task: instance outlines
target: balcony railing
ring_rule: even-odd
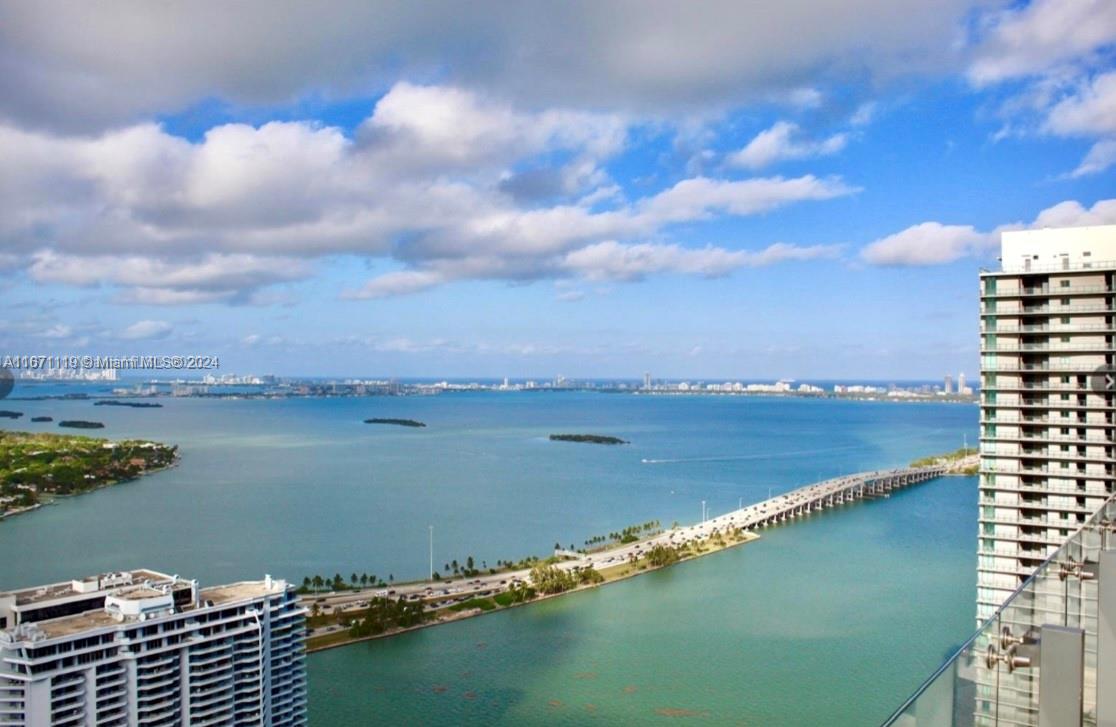
[[[1105,286],[1082,286],[1058,287],[1040,286],[998,290],[991,292],[981,289],[979,292],[982,298],[1006,298],[1036,296],[1067,296],[1091,294],[1104,294],[1113,292],[1113,288]]]
[[[1045,305],[1005,309],[982,307],[981,316],[990,316],[1013,317],[1032,315],[1052,315],[1106,313],[1116,310],[1110,305],[1075,305],[1071,304],[1055,306]]]
[[[1116,615],[1116,498],[1110,499],[1024,582],[979,629],[885,724],[906,727],[954,725],[1103,725],[1116,721],[1116,631],[1101,624],[1111,624]]]

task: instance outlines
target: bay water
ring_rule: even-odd
[[[689,523],[699,519],[703,500],[713,515],[834,474],[894,466],[976,440],[977,408],[958,404],[908,404],[772,397],[656,396],[583,392],[464,392],[437,396],[273,400],[161,399],[162,409],[95,407],[88,401],[5,401],[26,415],[3,428],[60,432],[54,424],[31,424],[37,414],[104,421],[96,436],[149,438],[181,446],[180,466],[0,522],[0,590],[111,570],[143,566],[215,583],[273,575],[300,582],[304,576],[367,573],[399,580],[421,577],[428,567],[429,527],[433,525],[435,568],[472,556],[479,564],[537,554],[650,520]],[[763,533],[755,543],[609,587],[439,628],[309,656],[311,719],[315,725],[388,723],[405,724],[639,724],[654,720],[696,719],[725,724],[874,724],[887,715],[972,629],[975,573],[976,479],[943,478],[882,499],[846,507]],[[611,434],[631,441],[622,447],[550,442],[549,433]],[[372,416],[425,421],[425,429],[362,423]]]

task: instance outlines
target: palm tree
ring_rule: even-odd
[[[309,590],[309,589],[311,585],[311,578],[307,576],[308,577],[304,577],[303,581],[303,585],[304,589]]]
[[[353,572],[350,577],[350,583],[354,586],[356,585],[358,581],[358,577],[357,573]]]
[[[362,587],[366,586],[366,585],[368,581],[368,577],[367,573],[362,573],[359,579]]]
[[[320,590],[323,586],[324,582],[323,578],[319,575],[315,575],[312,580],[313,585],[316,592]]]

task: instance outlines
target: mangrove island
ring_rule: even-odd
[[[389,418],[370,418],[363,421],[367,424],[385,424],[417,428],[426,427],[426,423],[411,419]]]
[[[630,443],[628,441],[617,437],[601,435],[587,434],[552,434],[548,437],[552,441],[559,441],[589,443],[609,445],[617,445]]]

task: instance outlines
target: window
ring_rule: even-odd
[[[1070,324],[1071,320],[1069,317],[1062,317],[1061,319],[1061,323],[1066,325]]]
[[[1064,288],[1068,288],[1070,285],[1070,281],[1068,280],[1064,280],[1060,281],[1060,287]]]

